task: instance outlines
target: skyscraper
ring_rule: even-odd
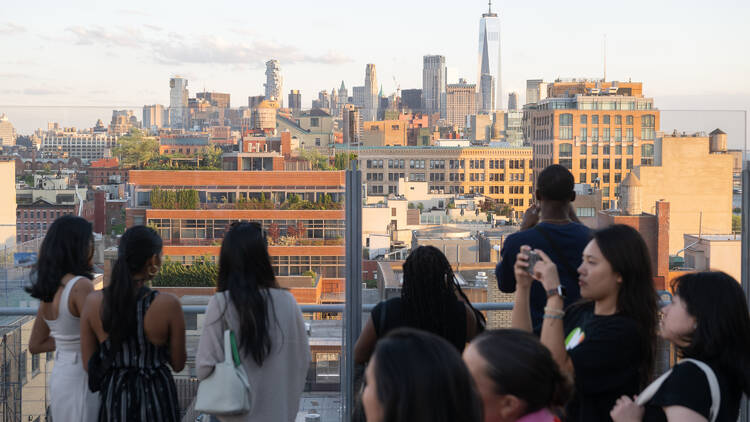
[[[265,98],[268,100],[273,100],[278,102],[280,106],[283,106],[282,90],[283,80],[280,65],[278,60],[273,59],[266,62],[266,83],[264,84],[265,90]]]
[[[293,113],[298,113],[301,109],[301,95],[299,90],[290,90],[288,97],[288,107],[291,108]]]
[[[342,107],[343,133],[343,143],[346,145],[355,145],[359,144],[360,136],[360,126],[361,122],[360,118],[359,109],[355,106],[351,104],[347,104]]]
[[[508,98],[508,111],[514,111],[518,110],[519,98],[519,94],[516,92],[510,92]]]
[[[526,98],[526,104],[534,104],[538,102],[543,99],[547,98],[547,84],[541,79],[527,79]]]
[[[423,88],[422,92],[423,106],[424,111],[429,114],[440,113],[441,117],[445,117],[445,96],[446,90],[447,70],[445,64],[445,57],[440,55],[428,55],[423,57]]]
[[[376,120],[378,107],[378,101],[377,80],[375,66],[374,64],[366,64],[365,87],[365,104],[363,120],[368,121]]]
[[[348,92],[343,80],[342,79],[341,85],[338,92],[338,97],[339,111],[347,102],[348,104]]]
[[[188,99],[189,95],[187,87],[188,83],[187,79],[177,76],[170,79],[170,109],[169,113],[170,121],[170,127],[174,129],[185,129],[187,125],[188,103]]]
[[[153,105],[144,105],[143,110],[142,124],[144,129],[151,130],[157,130],[164,126],[164,107],[158,103]]]
[[[15,145],[17,136],[16,131],[13,126],[9,121],[5,114],[1,114],[0,117],[0,145],[6,146],[10,146]]]
[[[366,91],[364,86],[354,86],[352,89],[353,100],[353,104],[359,108],[364,109],[366,105],[367,101],[366,96]]]
[[[478,102],[484,111],[490,111],[484,109],[487,104],[491,104],[493,108],[501,108],[502,97],[501,60],[500,25],[500,19],[497,14],[492,12],[490,0],[488,12],[483,14],[480,20],[479,35],[478,62],[478,75],[477,80],[479,84],[478,91],[481,97]],[[492,99],[493,93],[494,89],[494,100]],[[486,86],[491,84],[492,88]]]

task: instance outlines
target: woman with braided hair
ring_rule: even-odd
[[[410,327],[433,333],[445,339],[461,352],[469,341],[484,329],[484,316],[474,308],[457,283],[450,264],[443,253],[433,246],[420,246],[411,252],[403,265],[403,282],[401,296],[379,303],[373,310],[355,346],[355,363],[365,364],[372,354],[378,339],[383,337],[391,330],[401,327]]]

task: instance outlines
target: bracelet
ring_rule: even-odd
[[[545,319],[551,319],[562,320],[564,316],[560,315],[544,314],[543,317]]]
[[[565,315],[565,312],[561,309],[554,309],[547,307],[545,307],[544,310],[545,313],[553,314],[563,316]]]

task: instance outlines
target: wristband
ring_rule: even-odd
[[[544,314],[543,317],[545,319],[551,319],[562,320],[564,316],[560,315]]]

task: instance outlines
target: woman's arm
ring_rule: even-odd
[[[203,327],[200,337],[195,359],[197,376],[199,380],[205,379],[212,373],[217,362],[221,362],[224,360],[223,343],[222,313],[225,310],[217,304],[217,295],[222,295],[225,293],[219,292],[211,298],[207,306]]]
[[[530,292],[533,279],[527,271],[528,265],[528,257],[527,253],[531,250],[529,246],[524,245],[520,247],[520,251],[517,255],[514,267],[514,273],[516,281],[516,288],[512,313],[512,328],[514,328],[529,332],[533,330],[530,311]]]
[[[572,362],[565,348],[565,337],[563,323],[563,317],[564,301],[562,297],[556,294],[548,297],[546,305],[540,340],[550,351],[554,360],[556,361],[562,371],[568,373],[571,377],[575,374]],[[534,267],[535,278],[541,282],[544,287],[545,291],[556,289],[560,284],[559,276],[557,270],[556,264],[541,250],[534,250],[540,257],[540,261],[538,261]]]
[[[28,349],[31,354],[35,354],[54,351],[56,347],[54,338],[50,334],[50,330],[43,317],[41,311],[44,304],[40,303],[32,329],[28,344]]]
[[[355,345],[354,352],[354,359],[356,364],[364,364],[368,362],[374,350],[377,340],[377,335],[375,331],[374,324],[371,317],[370,317],[367,322]]]
[[[168,313],[169,317],[168,322],[168,339],[170,354],[170,364],[175,372],[183,371],[187,357],[185,342],[185,321],[184,316],[180,302],[176,297],[169,295],[172,300],[170,300]]]
[[[91,357],[98,350],[98,340],[93,326],[94,318],[100,318],[98,313],[101,293],[97,292],[92,292],[87,297],[84,304],[80,319],[80,325],[81,359],[84,370],[88,372],[88,363]]]

